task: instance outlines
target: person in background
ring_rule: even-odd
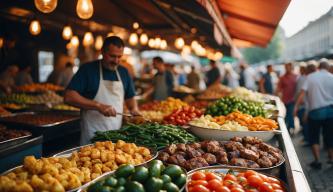
[[[285,73],[279,80],[277,89],[276,93],[282,98],[282,100],[286,107],[286,115],[285,119],[288,130],[290,134],[291,129],[295,129],[293,114],[295,102],[296,87],[297,81],[297,75],[293,73],[293,68],[292,63],[287,63],[286,65],[285,63],[285,68],[286,72]]]
[[[187,76],[185,72],[184,67],[185,66],[181,65],[178,72],[178,84],[181,85],[185,85],[187,82]]]
[[[20,86],[25,85],[32,84],[34,83],[32,78],[30,74],[31,72],[31,66],[26,65],[21,67],[19,72],[18,73],[15,78],[15,82],[16,86]]]
[[[207,87],[208,87],[212,85],[221,83],[222,78],[221,75],[220,71],[217,66],[216,62],[214,60],[210,60],[210,64],[211,68],[206,74],[206,83]]]
[[[187,79],[187,85],[188,87],[193,89],[198,90],[200,89],[200,77],[198,73],[197,71],[196,73],[195,66],[191,66],[191,72],[188,74]]]
[[[296,101],[295,108],[293,113],[296,117],[298,110],[298,108],[301,103],[303,99],[305,94],[307,95],[309,107],[308,121],[309,125],[309,140],[312,147],[312,152],[314,156],[314,161],[309,165],[314,168],[320,169],[322,165],[320,161],[320,133],[321,127],[323,130],[323,136],[325,145],[328,147],[328,156],[329,158],[328,163],[333,165],[333,128],[332,130],[333,121],[333,74],[329,73],[329,63],[326,61],[321,61],[319,65],[319,71],[314,72],[308,75],[304,83],[301,91]]]
[[[304,118],[306,111],[306,97],[305,95],[303,101],[301,101],[301,103],[298,108],[297,116],[300,122],[300,124],[302,127],[303,139],[305,147],[308,144],[309,140],[307,124]],[[307,68],[306,63],[301,63],[300,66],[300,75],[298,79],[297,80],[296,88],[295,101],[300,93],[306,79],[307,73]]]
[[[267,65],[266,70],[267,68],[267,72],[263,74],[260,80],[259,81],[259,91],[262,93],[269,94],[273,95],[275,91],[274,88],[274,83],[277,78],[277,77],[273,69],[273,66],[271,65]]]
[[[63,87],[67,87],[67,86],[70,82],[74,74],[73,71],[74,64],[70,63],[72,62],[67,62],[65,66],[65,69],[59,74],[59,78],[57,79],[56,84],[61,86]]]
[[[144,98],[148,98],[151,94],[152,95],[154,100],[164,100],[168,97],[172,95],[172,93],[174,85],[174,80],[172,75],[170,71],[166,69],[166,66],[161,57],[156,57],[154,58],[153,59],[153,65],[156,70],[157,68],[157,72],[153,78],[152,83],[152,87],[147,90],[143,95]]]
[[[234,88],[239,87],[239,76],[233,69],[231,65],[226,65],[225,68],[225,79],[224,77],[227,86],[231,88]]]
[[[6,94],[10,94],[15,87],[15,78],[19,70],[19,68],[15,65],[9,65],[6,70],[0,74],[0,87]]]
[[[255,72],[251,66],[250,68],[247,64],[243,63],[240,66],[240,72],[239,85],[246,88],[254,91],[255,89],[256,91],[256,79]]]
[[[104,41],[102,48],[102,60],[98,60],[82,65],[72,79],[65,91],[64,96],[65,103],[81,108],[81,145],[87,144],[94,135],[96,131],[116,130],[120,128],[122,124],[122,116],[124,104],[125,104],[131,114],[136,115],[140,114],[138,108],[136,100],[134,99],[135,93],[133,81],[126,68],[120,65],[120,60],[123,55],[125,45],[121,38],[114,36],[109,36]]]

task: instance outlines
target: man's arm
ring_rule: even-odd
[[[301,103],[303,100],[305,93],[306,92],[302,89],[297,98],[294,108],[293,115],[296,116],[297,116],[298,108]]]
[[[98,111],[105,116],[116,116],[116,112],[114,108],[112,106],[103,104],[93,100],[88,99],[80,95],[77,91],[73,90],[66,90],[64,96],[64,102],[70,105],[84,109],[89,110],[96,110]]]
[[[134,98],[134,97],[128,99],[127,100],[126,98],[125,103],[127,107],[130,111],[132,115],[139,115],[140,113],[138,107],[137,102]]]

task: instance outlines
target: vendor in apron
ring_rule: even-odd
[[[81,108],[81,145],[89,144],[96,131],[101,131],[116,130],[120,128],[122,124],[122,116],[116,113],[123,113],[123,108],[124,102],[131,113],[135,115],[139,113],[136,100],[134,98],[135,94],[133,81],[125,67],[119,65],[120,58],[122,57],[124,48],[124,43],[119,37],[115,36],[105,38],[102,48],[103,59],[82,65],[69,84],[65,92],[64,99],[66,103]]]
[[[166,99],[172,95],[173,85],[173,77],[170,71],[166,70],[166,68],[164,63],[161,57],[156,57],[154,58],[153,59],[153,65],[157,72],[153,78],[152,83],[152,87],[146,91],[147,92],[143,94],[144,99],[152,95],[153,99],[153,100],[157,100],[161,101]]]

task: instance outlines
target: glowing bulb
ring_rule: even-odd
[[[168,45],[167,46],[167,41],[166,40],[162,40],[161,43],[160,48],[162,49],[166,49]]]
[[[186,55],[187,55],[191,54],[191,50],[190,46],[186,45],[185,45],[182,50],[182,53]]]
[[[79,45],[79,40],[77,36],[74,36],[72,37],[70,42],[73,47],[78,47]]]
[[[193,50],[198,49],[196,48],[200,45],[199,44],[198,42],[194,40],[194,41],[191,42],[191,47]]]
[[[142,35],[141,33],[140,40],[141,45],[146,45],[148,42],[148,38],[147,34],[143,33]]]
[[[41,32],[41,28],[40,24],[38,20],[33,20],[30,24],[29,30],[32,35],[37,35]]]
[[[129,44],[133,46],[137,45],[138,41],[138,35],[135,33],[131,33],[131,34],[129,38]]]
[[[178,49],[182,49],[185,44],[184,39],[180,37],[176,39],[175,42],[175,47]]]
[[[45,13],[49,13],[51,12],[56,8],[57,4],[57,0],[34,0],[34,3],[37,9],[42,12]]]
[[[92,45],[94,42],[94,38],[91,32],[86,32],[83,39],[83,46],[87,47],[88,46]]]
[[[150,39],[149,38],[148,45],[150,48],[154,48],[155,46],[155,40],[154,39]]]
[[[109,32],[107,35],[107,37],[114,36],[114,33],[113,32]]]
[[[90,19],[88,18],[92,17],[94,11],[92,1],[90,0],[78,0],[77,6],[76,7],[77,15],[82,19]]]
[[[156,39],[155,37],[155,48],[158,48],[156,49],[160,48],[161,42],[161,38],[157,37]]]
[[[138,22],[134,22],[133,24],[133,28],[136,29],[140,28],[139,27],[139,23]]]
[[[97,50],[101,50],[103,44],[103,40],[102,35],[101,37],[100,35],[96,37],[95,45],[95,49]]]
[[[69,40],[72,36],[73,35],[72,30],[70,26],[65,26],[63,29],[62,35],[65,40]]]
[[[66,44],[66,49],[70,49],[74,46],[70,43],[72,42],[70,42]]]
[[[4,40],[1,36],[0,38],[0,48],[2,48],[4,43]]]

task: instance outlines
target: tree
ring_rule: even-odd
[[[243,55],[246,61],[251,64],[256,63],[263,61],[275,59],[278,59],[282,53],[283,43],[282,39],[284,34],[283,35],[283,31],[284,30],[279,27],[278,27],[271,41],[267,47],[265,48],[255,46],[257,47],[246,48],[242,50]]]

